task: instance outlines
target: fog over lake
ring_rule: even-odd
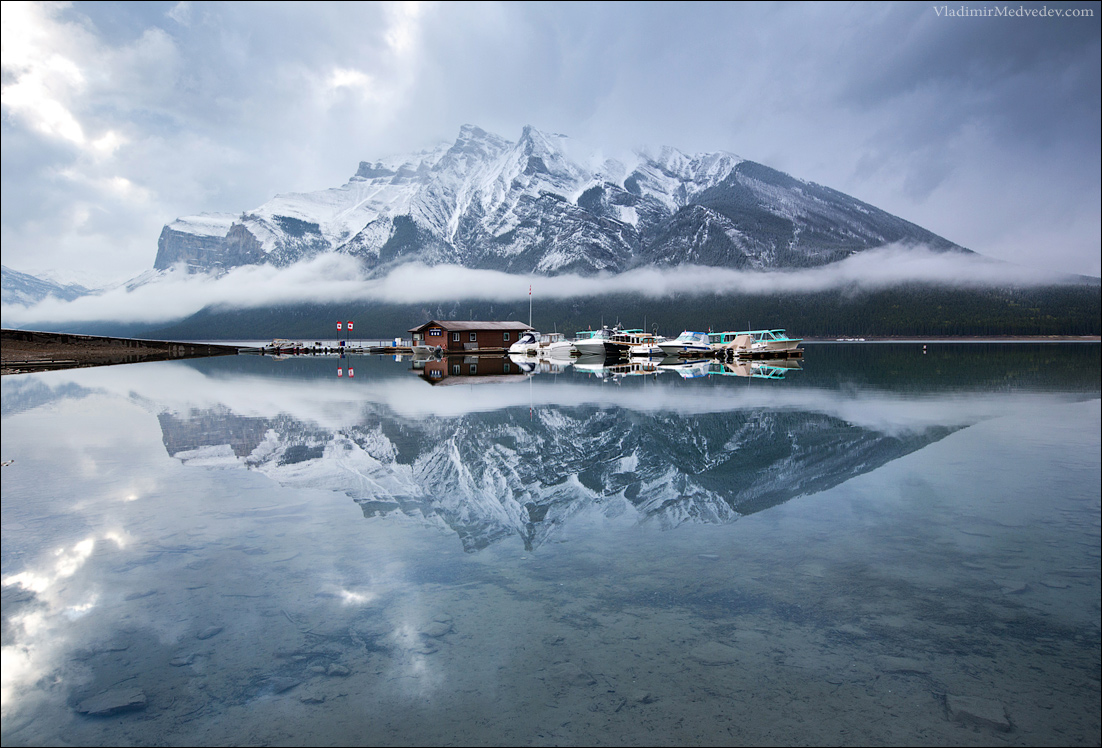
[[[608,368],[461,357],[426,363],[384,356],[229,357],[46,372],[2,378],[3,744],[7,745],[702,744],[1098,745],[1100,737],[1100,451],[1102,427],[1099,345],[1091,344],[838,344],[807,344],[801,361]]]

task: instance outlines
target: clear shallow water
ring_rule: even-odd
[[[1100,374],[1098,345],[869,345],[812,345],[799,369],[775,379],[670,372],[617,378],[573,369],[535,375],[453,376],[450,364],[438,381],[392,358],[215,359],[74,370],[3,378],[3,744],[713,744],[1098,745],[1100,689]]]

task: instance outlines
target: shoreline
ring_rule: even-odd
[[[1062,343],[1073,342],[1096,343],[1102,342],[1102,336],[1096,335],[1077,336],[1073,335],[1027,336],[1003,335],[990,335],[988,336],[872,336],[860,338],[842,338],[806,337],[801,340],[805,343],[853,343],[857,342],[876,343],[928,343],[932,342],[959,343],[1039,343],[1047,342]]]
[[[0,375],[16,374],[60,369],[239,354],[240,346],[210,342],[166,341],[3,329],[0,333]],[[911,343],[918,344],[941,343],[1101,343],[1102,336],[994,336],[911,336],[851,338],[803,338],[803,344],[888,343]]]
[[[119,364],[228,355],[237,355],[238,346],[172,341],[150,340],[3,329],[0,333],[0,375]]]

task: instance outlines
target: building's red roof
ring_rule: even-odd
[[[417,332],[432,327],[439,327],[447,331],[520,331],[533,329],[527,324],[517,321],[442,321],[432,320],[408,331]]]

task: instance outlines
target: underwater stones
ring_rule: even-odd
[[[693,648],[689,655],[706,666],[717,666],[735,664],[739,658],[739,652],[734,648],[715,641],[711,641]]]
[[[142,709],[146,708],[147,702],[145,694],[139,689],[117,689],[103,692],[82,701],[76,707],[77,712],[91,716],[108,716],[124,712]]]
[[[206,640],[218,635],[224,630],[222,626],[210,626],[197,633],[196,638],[200,640]]]
[[[998,701],[990,699],[946,694],[945,701],[947,714],[950,720],[962,723],[972,724],[991,728],[1001,732],[1009,732],[1012,727],[1003,704]]]
[[[452,631],[452,624],[448,622],[434,620],[422,627],[420,631],[421,635],[432,638],[440,638]]]
[[[267,684],[275,694],[281,694],[291,690],[301,684],[302,680],[292,677],[277,676],[268,679]]]
[[[379,649],[377,642],[387,636],[393,631],[393,627],[387,622],[379,618],[365,618],[353,622],[348,629],[348,636],[355,642],[370,649]]]
[[[431,641],[425,641],[414,647],[411,651],[416,654],[425,655],[430,655],[439,651],[439,645]]]
[[[420,650],[424,654],[429,654],[436,651],[440,647],[432,640],[438,640],[453,631],[452,616],[445,613],[437,613],[429,622],[420,627],[419,634],[422,640]]]

